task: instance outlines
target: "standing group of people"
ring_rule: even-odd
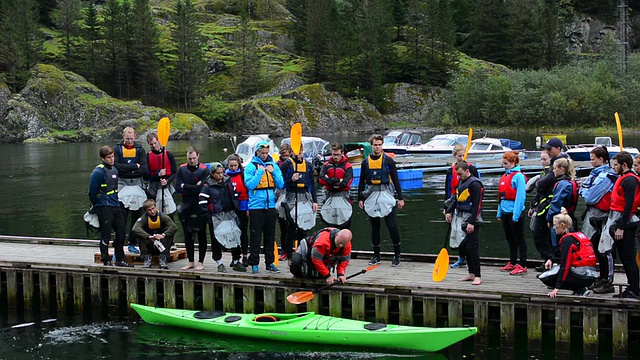
[[[200,162],[200,154],[193,145],[186,149],[187,162],[177,167],[174,156],[160,145],[156,134],[150,134],[147,139],[151,149],[147,154],[135,140],[135,132],[128,126],[123,132],[123,141],[114,147],[103,146],[99,153],[102,162],[93,170],[89,191],[90,200],[99,219],[101,235],[101,258],[105,266],[132,266],[124,261],[124,244],[127,214],[132,213],[129,252],[136,252],[136,239],[140,244],[145,267],[151,266],[152,254],[159,252],[160,267],[167,268],[166,259],[177,228],[173,220],[173,211],[177,213],[183,229],[188,261],[183,270],[203,270],[207,247],[207,226],[211,243],[212,256],[219,272],[227,272],[222,260],[222,249],[231,249],[232,259],[230,266],[235,271],[259,273],[261,242],[264,249],[265,271],[279,274],[274,253],[276,219],[280,219],[282,252],[281,260],[288,260],[291,271],[295,276],[324,277],[329,282],[346,280],[344,273],[350,258],[352,234],[350,230],[352,209],[349,191],[353,180],[353,170],[340,143],[332,143],[330,159],[323,164],[319,176],[319,184],[325,187],[327,194],[320,216],[328,226],[308,236],[307,232],[314,227],[318,206],[313,168],[302,156],[302,148],[296,155],[287,144],[280,147],[280,158],[276,163],[269,153],[270,149],[267,142],[258,143],[255,155],[243,170],[241,158],[233,153],[227,160],[227,168],[216,161],[208,167]],[[372,229],[373,256],[369,265],[379,264],[381,244],[380,226],[383,218],[391,235],[394,252],[392,267],[400,264],[400,238],[396,218],[396,209],[403,209],[404,202],[395,162],[382,151],[383,136],[377,134],[370,137],[373,152],[363,161],[358,196],[359,207],[367,213]],[[112,231],[116,233],[113,245],[115,249],[114,264],[107,250]],[[180,194],[181,202],[177,207],[173,201],[173,192]],[[199,247],[198,262],[195,261],[195,240]],[[337,265],[335,276],[328,270]]]

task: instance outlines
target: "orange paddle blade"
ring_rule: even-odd
[[[449,255],[447,249],[443,248],[440,252],[438,256],[434,265],[434,269],[432,275],[432,280],[435,282],[440,282],[445,278],[449,268]]]
[[[279,255],[278,246],[276,241],[274,241],[274,265],[277,267],[279,264]]]
[[[623,136],[621,123],[620,118],[618,112],[614,112],[617,128],[618,136],[619,148],[620,146],[620,151],[623,151]]]
[[[287,300],[292,304],[300,304],[305,303],[313,299],[315,294],[311,291],[301,291],[289,295],[288,297],[287,295]]]
[[[468,138],[468,142],[465,151],[463,159],[466,161],[470,148],[472,143],[473,129],[471,128],[469,129]]]
[[[366,268],[365,268],[363,273],[366,272],[370,271],[380,266],[380,264],[373,264],[375,265],[371,265]]]
[[[302,143],[302,127],[301,123],[297,122],[292,125],[292,126],[290,130],[290,142],[292,150],[293,153],[297,155],[299,154]]]
[[[158,127],[157,131],[158,139],[159,143],[165,148],[167,144],[169,139],[170,129],[170,121],[168,117],[162,117],[158,123]]]

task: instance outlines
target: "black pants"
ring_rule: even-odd
[[[502,214],[501,220],[506,240],[508,242],[510,258],[510,263],[514,265],[517,263],[526,268],[527,264],[527,246],[524,233],[524,216],[520,217],[518,222],[513,222],[513,213]],[[520,256],[520,260],[518,263],[518,252]]]
[[[628,288],[636,295],[640,295],[640,273],[635,259],[637,248],[636,250],[635,235],[637,230],[637,226],[635,226],[624,229],[623,239],[619,240],[615,240],[614,245],[624,269],[629,286]]]
[[[462,257],[466,258],[468,267],[469,274],[473,274],[477,277],[481,277],[481,270],[479,256],[479,249],[478,234],[480,226],[475,224],[474,230],[471,234],[467,234],[462,242],[458,248],[460,252]]]
[[[250,239],[248,264],[252,266],[259,264],[260,258],[260,243],[263,236],[264,236],[265,265],[269,266],[275,261],[274,254],[275,228],[276,218],[278,217],[276,209],[257,209],[255,210],[250,210],[250,215],[249,219],[250,227]]]
[[[283,218],[278,216],[278,217],[277,221],[279,226],[280,232],[280,245],[284,250],[286,247],[287,238],[288,230],[288,222],[287,218]]]
[[[163,255],[169,255],[171,245],[173,241],[172,237],[167,236],[160,242],[164,245],[165,251],[161,252],[156,248],[154,244],[154,240],[151,240],[147,238],[139,238],[138,240],[141,257],[142,256],[158,254]]]
[[[297,227],[296,223],[291,221],[287,225],[288,229],[286,238],[285,243],[282,244],[282,248],[286,255],[288,259],[291,259],[294,251],[295,242],[298,241],[298,242],[307,237],[307,232]]]
[[[609,271],[609,263],[608,259],[607,254],[603,254],[598,252],[598,248],[601,236],[602,235],[603,221],[591,221],[591,225],[594,227],[595,231],[593,235],[590,239],[598,262],[600,274],[599,279],[602,280],[607,280],[611,282],[613,281],[613,266]],[[615,246],[612,250],[613,254],[612,259],[615,258]],[[588,218],[586,221],[590,221]]]
[[[396,212],[394,208],[389,215],[387,215],[384,219],[390,235],[393,245],[394,250],[394,254],[398,256],[400,255],[400,236],[399,231],[397,225]],[[378,256],[380,255],[381,241],[381,218],[369,217],[371,223],[372,231],[372,243],[373,247],[374,255]]]
[[[222,259],[222,253],[224,249],[222,245],[218,241],[215,236],[213,223],[209,223],[208,225],[211,242],[212,254],[212,259],[217,262]],[[232,260],[239,260],[241,249],[239,245],[237,247],[230,249],[232,256]]]
[[[534,238],[534,243],[538,252],[543,260],[548,260],[554,258],[554,252],[552,248],[551,241],[551,235],[549,226],[546,219],[546,215],[540,216],[536,216],[535,225],[533,234]]]
[[[115,251],[116,261],[124,261],[124,251],[123,249],[125,233],[125,226],[124,219],[121,207],[116,207],[103,206],[94,208],[98,217],[100,228],[100,245],[101,261],[106,262],[111,260],[108,251],[108,246],[111,239],[111,232],[115,231],[115,239],[113,242],[113,246]]]
[[[569,271],[566,279],[562,282],[561,289],[570,290],[576,292],[581,292],[585,291],[587,287],[593,284],[594,280],[592,279],[585,279],[576,277],[571,271]],[[543,282],[544,284],[552,287],[556,287],[557,277],[558,275],[554,276],[547,277]]]
[[[144,212],[144,210],[142,207],[137,210],[131,210],[127,208],[126,209],[122,203],[120,203],[123,215],[123,219],[125,228],[128,233],[128,245],[137,245],[137,239],[133,233],[132,234],[132,229],[137,219],[141,217]],[[129,222],[129,226],[127,226],[127,222]]]
[[[194,262],[195,255],[194,236],[197,235],[199,248],[199,262],[203,262],[206,255],[207,245],[206,226],[206,222],[199,218],[197,219],[186,219],[181,221],[183,227],[185,246],[189,262]],[[197,225],[193,223],[197,223]]]
[[[247,210],[237,210],[236,213],[239,221],[239,225],[241,232],[241,251],[243,255],[248,255],[248,246],[249,242],[248,237],[248,231],[249,219]]]

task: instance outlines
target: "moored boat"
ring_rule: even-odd
[[[567,145],[566,154],[574,161],[590,161],[590,151],[598,146],[602,146],[606,147],[608,151],[611,158],[616,154],[620,152],[620,146],[613,144],[610,137],[596,137],[593,144],[589,144]],[[640,152],[637,148],[624,146],[622,150],[629,152],[633,157],[637,156]]]
[[[505,152],[514,151],[519,151],[519,155],[522,160],[526,157],[521,142],[504,138],[494,138],[485,137],[473,140],[468,155],[468,159],[474,161],[500,159]]]
[[[268,143],[270,147],[269,153],[276,162],[279,158],[278,153],[278,148],[275,144],[270,138],[267,134],[260,134],[248,136],[246,140],[236,146],[235,153],[239,154],[243,161],[243,166],[245,166],[250,162],[254,155],[257,149],[257,144],[264,141]]]
[[[421,145],[413,146],[407,149],[407,153],[415,156],[440,157],[451,157],[453,148],[459,144],[466,146],[468,141],[468,135],[456,134],[441,134],[433,137],[426,143]]]
[[[409,148],[418,146],[422,144],[422,136],[419,131],[409,130],[393,130],[388,133],[384,138],[383,147],[383,151],[389,153],[393,153],[398,155],[407,154],[407,151]]]
[[[131,306],[146,323],[179,327],[228,335],[266,339],[278,341],[309,343],[415,350],[434,352],[445,348],[477,333],[477,327],[439,328],[418,327],[365,322],[315,314],[310,312],[288,314],[268,313],[256,315],[252,314],[226,313],[222,311],[204,311],[158,308],[131,303]]]

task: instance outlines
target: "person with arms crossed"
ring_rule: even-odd
[[[324,186],[326,190],[325,200],[322,207],[321,214],[321,218],[327,225],[336,227],[340,229],[349,229],[351,224],[352,210],[352,202],[350,198],[350,187],[353,180],[353,169],[343,152],[343,146],[339,143],[333,143],[331,147],[331,158],[322,165],[318,178],[320,185]]]

